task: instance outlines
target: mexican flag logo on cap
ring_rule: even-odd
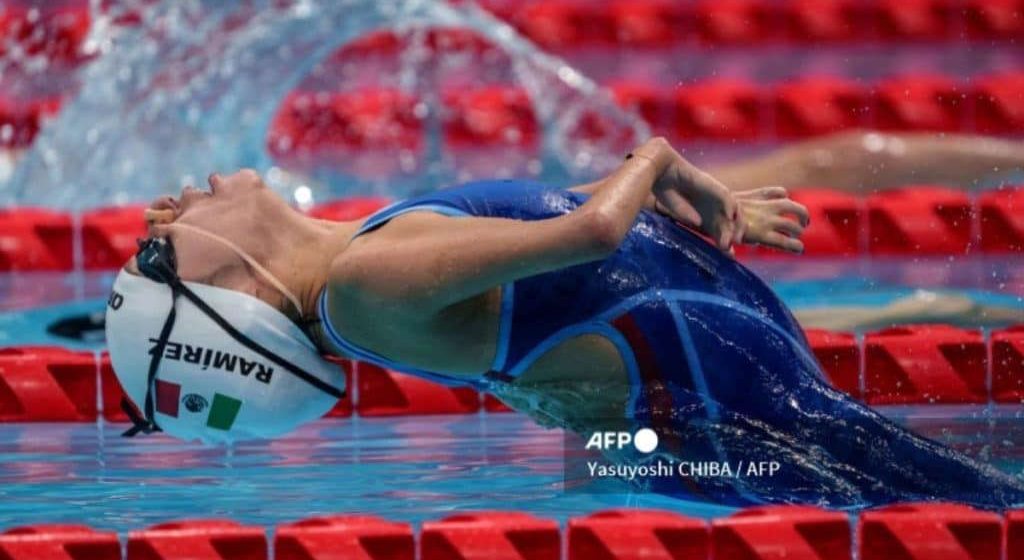
[[[242,405],[242,401],[220,393],[215,393],[207,415],[206,426],[210,428],[227,431],[231,428],[236,419]],[[181,385],[157,379],[156,384],[156,400],[155,405],[156,411],[175,418],[179,417],[179,404],[181,400]]]

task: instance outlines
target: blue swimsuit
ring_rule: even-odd
[[[734,504],[804,501],[843,508],[902,500],[953,499],[991,508],[1024,502],[1024,486],[1015,478],[905,431],[827,385],[795,319],[766,284],[739,263],[665,217],[643,211],[617,252],[607,259],[522,279],[503,285],[498,350],[489,371],[470,383],[483,391],[515,380],[537,359],[563,341],[585,334],[598,334],[615,344],[630,376],[632,391],[627,417],[638,426],[651,427],[660,435],[659,449],[693,462],[778,461],[782,467],[773,477],[708,477],[656,479],[650,489],[675,496]],[[432,193],[386,207],[367,220],[356,236],[371,232],[395,217],[411,211],[430,211],[449,216],[497,217],[530,221],[550,218],[573,211],[586,201],[587,195],[522,181],[484,181]],[[448,384],[467,384],[467,380],[409,367],[348,342],[324,320],[325,329],[334,344],[356,359]],[[320,301],[320,317],[327,317],[326,291]]]

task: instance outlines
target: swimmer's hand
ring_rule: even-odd
[[[745,222],[741,217],[741,209],[730,190],[710,175],[694,166],[677,154],[675,160],[656,181],[651,190],[655,200],[654,207],[656,211],[671,217],[681,223],[698,229],[707,235],[724,251],[729,251],[733,244],[740,242],[744,235]]]
[[[742,239],[743,244],[759,245],[794,253],[803,253],[804,247],[800,237],[809,223],[809,215],[806,207],[790,199],[785,188],[775,186],[733,193],[741,209],[742,218],[745,222],[745,230]]]

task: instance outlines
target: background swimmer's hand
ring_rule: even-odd
[[[790,199],[785,188],[776,186],[733,193],[741,209],[741,213],[746,227],[741,241],[746,244],[760,245],[794,253],[802,253],[805,247],[799,238],[809,223],[809,215],[806,207]]]
[[[683,224],[697,228],[707,235],[724,251],[729,251],[733,243],[738,243],[743,237],[746,223],[741,217],[741,210],[732,193],[722,184],[710,175],[692,165],[677,153],[675,160],[656,181],[652,189],[655,199],[655,209],[673,218]]]

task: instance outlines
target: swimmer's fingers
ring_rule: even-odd
[[[752,199],[765,200],[784,199],[789,196],[788,190],[781,186],[770,186],[744,191],[735,192],[734,197],[742,199]]]
[[[759,244],[790,252],[795,253],[803,253],[804,249],[804,244],[800,240],[775,231],[771,231],[764,235]]]
[[[785,217],[777,216],[770,221],[772,229],[790,236],[799,238],[803,233],[805,228],[802,224],[794,220]]]
[[[788,214],[796,217],[801,225],[805,228],[809,223],[810,218],[808,209],[803,205],[786,197],[786,199],[774,200],[770,203],[777,214]]]

